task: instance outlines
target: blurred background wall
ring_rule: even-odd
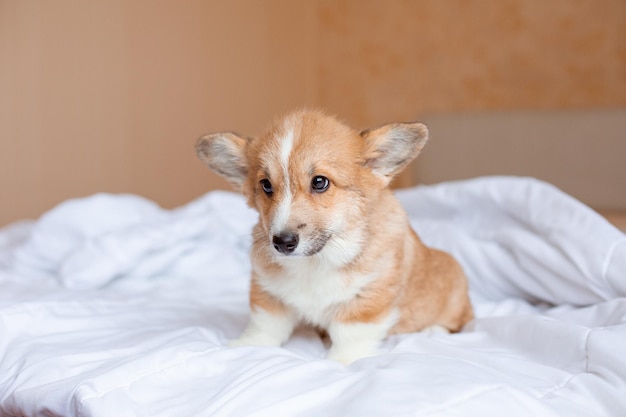
[[[125,0],[0,0],[0,225],[19,219],[36,217],[64,199],[100,192],[137,193],[168,207],[178,206],[213,188],[229,189],[227,184],[199,164],[192,146],[201,133],[232,129],[247,135],[258,134],[272,117],[298,106],[321,106],[359,128],[397,120],[431,120],[432,142],[422,156],[426,170],[417,164],[398,181],[399,186],[486,174],[538,175],[548,163],[558,174],[560,162],[532,156],[545,155],[540,145],[536,153],[515,152],[521,134],[507,135],[510,126],[523,128],[526,113],[532,122],[548,123],[536,141],[584,163],[590,148],[549,141],[561,131],[541,118],[547,112],[575,112],[560,123],[567,126],[593,112],[600,127],[606,123],[605,110],[611,113],[610,141],[599,142],[604,148],[579,175],[603,165],[586,187],[607,190],[599,198],[586,193],[570,175],[545,174],[547,180],[563,178],[562,188],[598,208],[626,209],[626,186],[620,187],[626,171],[620,164],[626,152],[621,110],[626,107],[626,3],[622,0],[500,0],[494,3],[480,0],[235,0],[231,1]],[[493,115],[496,135],[479,147],[467,146],[473,135],[483,136],[491,131]],[[449,160],[468,169],[445,170]],[[505,111],[504,124],[497,124]],[[508,159],[516,168],[510,172]]]

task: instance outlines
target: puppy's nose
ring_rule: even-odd
[[[277,235],[274,235],[272,241],[275,249],[279,252],[285,254],[289,254],[293,252],[296,248],[298,244],[299,238],[297,234],[289,232],[285,232]]]

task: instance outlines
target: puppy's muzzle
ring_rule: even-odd
[[[273,236],[272,241],[274,248],[279,252],[286,255],[293,253],[298,246],[299,238],[298,234],[290,232],[284,232]]]

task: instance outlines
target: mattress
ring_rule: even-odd
[[[302,326],[282,348],[228,347],[228,341],[237,337],[247,324],[250,230],[257,217],[238,194],[216,191],[171,211],[137,195],[99,194],[62,203],[34,222],[22,222],[0,229],[0,416],[508,416],[626,416],[626,235],[586,206],[547,183],[521,177],[485,177],[397,191],[415,229],[426,244],[449,251],[461,262],[468,276],[476,318],[458,334],[401,334],[385,338],[378,354],[347,366],[325,359],[328,347],[313,330]]]

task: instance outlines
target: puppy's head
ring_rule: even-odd
[[[318,111],[301,110],[275,121],[265,133],[257,138],[244,138],[231,132],[210,134],[200,138],[195,145],[199,158],[212,169],[227,179],[247,197],[249,205],[259,212],[260,218],[254,242],[266,245],[276,259],[307,257],[325,253],[336,259],[348,261],[358,253],[367,225],[367,212],[380,193],[401,170],[418,155],[428,139],[428,129],[420,123],[391,124],[358,133],[333,117]]]

